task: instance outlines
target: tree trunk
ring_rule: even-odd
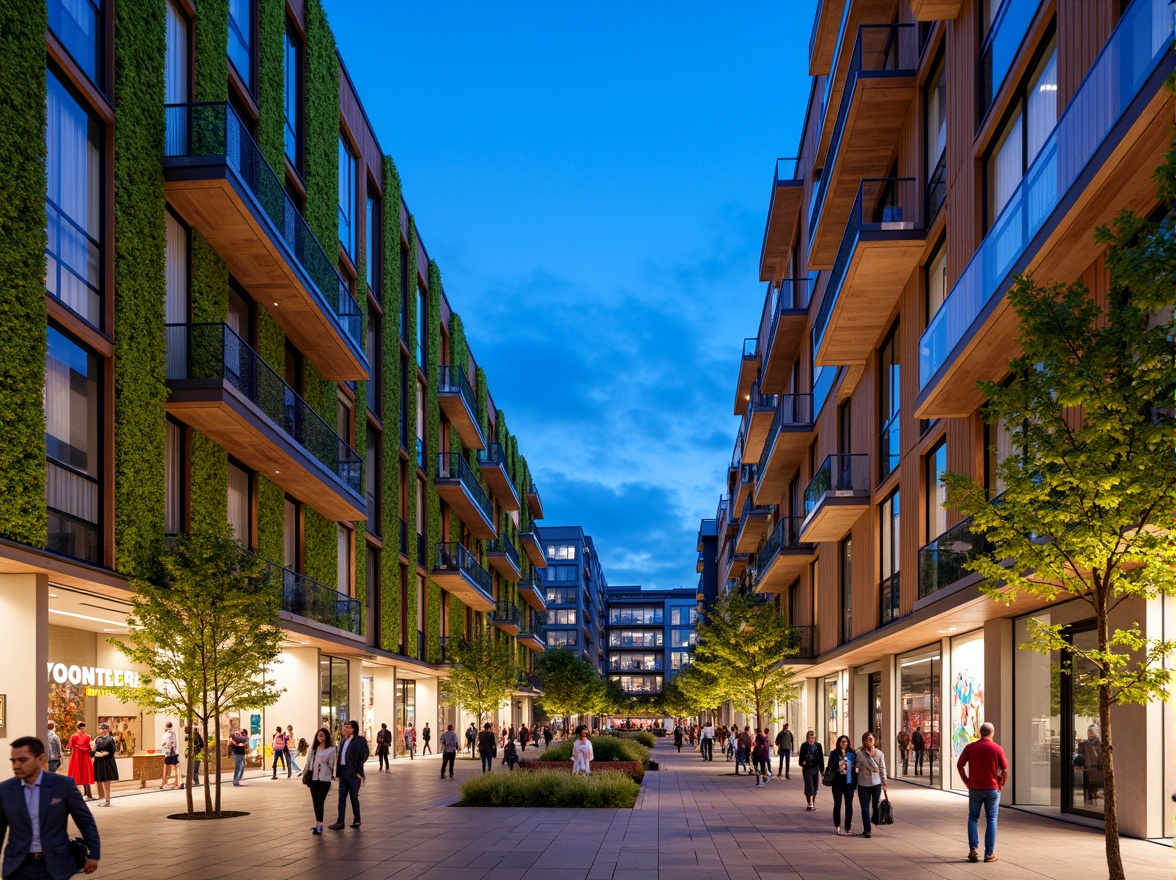
[[[190,734],[189,732],[189,742],[185,750],[186,754],[186,759],[185,763],[187,774],[184,783],[187,811],[189,818],[194,814],[193,792],[189,783],[191,778],[193,757],[192,752]],[[191,707],[188,708],[186,728],[190,732],[192,729],[194,721],[194,713]]]
[[[1101,749],[1105,804],[1105,846],[1109,880],[1125,880],[1125,873],[1121,857],[1117,816],[1116,784],[1112,748],[1112,734],[1110,710],[1111,706],[1109,689],[1103,684],[1099,689],[1099,709],[1102,743]],[[1100,643],[1106,623],[1100,622]]]
[[[221,745],[218,738],[215,750],[215,812],[219,815],[221,811]],[[215,721],[215,730],[219,733],[221,728],[220,721],[221,717],[220,708],[220,695],[218,694],[217,699]],[[206,738],[206,764],[211,764],[208,760],[207,743]]]

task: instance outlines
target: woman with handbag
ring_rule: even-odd
[[[302,775],[304,783],[310,787],[313,808],[315,816],[315,824],[311,829],[312,834],[321,835],[323,831],[323,821],[325,800],[331,788],[336,762],[336,747],[331,744],[330,733],[324,726],[316,732],[307,765]]]
[[[810,729],[807,733],[805,742],[801,744],[798,754],[798,762],[803,774],[805,795],[807,803],[806,810],[811,811],[816,810],[815,799],[821,784],[821,775],[824,765],[824,758],[822,746],[816,739],[815,731]]]
[[[833,802],[833,815],[835,831],[838,835],[851,833],[853,813],[853,800],[856,787],[856,777],[854,771],[855,759],[850,739],[845,734],[837,738],[835,748],[831,751],[822,781],[832,788]],[[842,803],[844,803],[844,833],[842,829]]]
[[[94,775],[96,781],[99,801],[98,806],[110,807],[111,783],[119,778],[116,761],[117,743],[110,731],[110,726],[106,721],[98,724],[98,737],[93,741]]]
[[[866,732],[862,738],[862,747],[855,752],[855,772],[857,776],[857,789],[863,824],[863,837],[871,838],[871,823],[877,824],[880,797],[885,794],[887,777],[885,760],[883,752],[875,746],[875,738],[872,732]]]
[[[174,775],[174,787],[179,788],[180,777],[179,768],[178,740],[171,721],[167,721],[165,725],[165,729],[160,741],[160,750],[164,757],[163,774],[159,788],[163,790],[168,783],[168,779]]]

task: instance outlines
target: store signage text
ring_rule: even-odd
[[[61,684],[67,683],[78,685],[112,687],[124,686],[135,687],[139,686],[140,673],[129,670],[120,670],[47,662],[49,680]]]

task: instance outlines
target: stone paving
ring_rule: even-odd
[[[549,810],[453,808],[462,779],[480,770],[479,762],[459,756],[456,780],[439,780],[439,759],[396,760],[390,773],[379,773],[372,762],[362,794],[363,828],[310,835],[313,819],[308,791],[295,779],[253,776],[242,788],[223,787],[224,808],[250,810],[250,816],[216,821],[184,822],[165,818],[183,807],[182,791],[117,793],[111,808],[95,809],[105,851],[97,877],[180,880],[323,878],[327,880],[482,880],[720,880],[876,878],[1056,878],[1060,880],[1106,876],[1102,833],[1013,809],[1001,809],[997,864],[966,862],[966,800],[957,795],[891,782],[897,824],[876,830],[871,839],[837,836],[833,832],[829,791],[821,790],[817,812],[806,812],[799,773],[759,789],[720,758],[708,764],[687,748],[679,755],[663,740],[655,752],[664,769],[646,774],[641,796],[634,810]],[[1174,878],[1176,871],[1173,848],[1154,842],[1124,839],[1122,849],[1129,878]],[[334,821],[335,790],[328,799],[326,822]]]

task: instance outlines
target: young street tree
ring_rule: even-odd
[[[258,709],[275,703],[282,692],[268,679],[267,671],[278,656],[282,632],[278,622],[282,584],[267,575],[264,561],[240,547],[225,526],[215,530],[199,530],[177,537],[162,557],[163,586],[137,580],[125,640],[108,640],[133,662],[149,670],[138,686],[117,688],[117,697],[160,714],[173,714],[200,726],[210,760],[206,763],[204,812],[213,817],[221,814],[219,729],[221,717],[230,710]],[[188,815],[194,814],[192,788],[187,789]],[[209,785],[210,777],[215,780],[215,796]],[[188,755],[189,778],[194,756]]]
[[[1019,592],[1049,598],[1076,598],[1088,605],[1097,636],[1094,647],[1084,648],[1070,639],[1067,625],[1032,621],[1026,648],[1061,657],[1061,676],[1070,677],[1078,660],[1094,672],[1087,682],[1096,691],[1104,791],[1106,855],[1111,879],[1124,877],[1119,845],[1112,707],[1164,698],[1169,692],[1173,672],[1163,662],[1176,645],[1151,637],[1139,627],[1147,600],[1172,592],[1176,581],[1176,538],[1172,517],[1176,507],[1173,400],[1176,387],[1172,310],[1176,272],[1176,239],[1171,220],[1151,221],[1123,213],[1111,229],[1100,229],[1095,238],[1106,246],[1110,283],[1105,297],[1093,297],[1082,283],[1041,287],[1020,277],[1007,295],[1020,321],[1020,354],[1009,366],[1015,381],[1007,385],[981,383],[987,401],[982,415],[990,425],[1007,424],[1014,453],[998,466],[1005,489],[998,499],[989,499],[983,486],[961,474],[947,474],[948,504],[973,517],[972,530],[985,536],[992,549],[973,558],[967,567],[985,576],[984,590],[997,601],[1011,601]],[[1158,174],[1161,202],[1171,212],[1176,169],[1171,158]]]
[[[517,668],[508,643],[505,639],[498,639],[487,629],[469,639],[459,639],[451,644],[451,655],[454,663],[445,686],[447,698],[450,702],[458,704],[477,717],[480,729],[482,720],[492,715],[499,706],[508,700],[516,682]]]
[[[663,711],[677,719],[709,711],[721,705],[726,698],[716,677],[704,667],[692,662],[684,667],[669,683],[663,690],[661,697],[661,707]]]
[[[600,675],[595,669],[570,650],[562,649],[548,651],[537,658],[536,667],[542,682],[543,695],[539,701],[543,709],[550,717],[563,719],[565,736],[569,732],[568,721],[570,716],[591,712],[600,695]]]
[[[767,722],[766,712],[774,704],[795,700],[799,692],[794,682],[795,672],[782,661],[796,652],[793,630],[773,604],[756,604],[752,598],[739,590],[722,594],[698,626],[698,641],[692,666],[714,678],[720,700],[731,700],[736,710],[756,717],[756,726],[761,727]]]

